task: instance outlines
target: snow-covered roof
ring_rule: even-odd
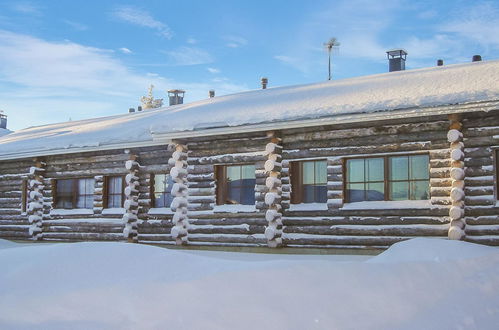
[[[13,131],[7,130],[9,129],[0,128],[0,137],[8,134],[12,132]]]
[[[247,130],[269,129],[273,126],[282,128],[285,123],[299,124],[306,121],[317,120],[323,125],[325,119],[334,121],[345,116],[364,120],[377,116],[388,117],[396,113],[400,115],[421,115],[420,109],[434,109],[446,105],[499,100],[499,60],[494,60],[395,72],[303,85],[256,90],[212,98],[191,103],[127,114],[26,128],[0,138],[0,159],[9,159],[33,156],[159,144],[164,143],[169,138],[195,136],[235,131],[243,127]]]

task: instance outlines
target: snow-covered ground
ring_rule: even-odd
[[[0,240],[0,329],[7,329],[323,329],[496,329],[499,322],[499,249],[456,241],[418,238],[396,244],[380,255],[372,258],[363,256],[261,254],[175,250],[143,245],[119,243],[19,244]]]

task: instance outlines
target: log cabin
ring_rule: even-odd
[[[297,86],[262,89],[121,115],[33,127],[0,137],[0,238],[42,241],[123,241],[165,245],[322,248],[337,249],[382,249],[402,240],[424,236],[464,240],[499,246],[498,160],[499,155],[499,61],[494,60],[410,70],[400,70],[369,76]]]

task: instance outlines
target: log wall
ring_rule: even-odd
[[[263,132],[194,138],[174,141],[172,145],[43,157],[44,171],[42,239],[62,241],[95,240],[125,241],[123,212],[109,213],[103,206],[103,183],[107,175],[125,175],[129,173],[124,163],[134,154],[139,165],[137,191],[137,219],[132,226],[137,232],[132,241],[159,244],[176,244],[172,234],[174,212],[151,208],[151,174],[168,174],[174,165],[173,146],[183,145],[187,154],[187,190],[188,210],[187,245],[279,246],[335,248],[384,248],[399,241],[418,236],[447,237],[450,223],[449,210],[451,206],[451,149],[448,142],[449,120],[446,115],[421,118],[334,126],[282,130],[278,132]],[[428,154],[430,162],[430,198],[426,207],[355,209],[344,203],[344,159],[357,156],[393,155],[397,154]],[[486,113],[475,113],[462,115],[464,143],[465,189],[465,240],[499,245],[499,210],[495,193],[494,147],[499,147],[499,111]],[[27,214],[21,210],[23,194],[23,180],[29,179],[30,169],[37,160],[0,161],[0,238],[17,239],[31,239]],[[289,168],[293,161],[321,159],[327,160],[327,202],[322,209],[297,210],[289,205],[292,192]],[[255,206],[238,208],[216,205],[216,165],[255,164]],[[94,208],[81,214],[51,212],[53,179],[95,177]],[[279,156],[266,152],[267,145],[279,141]],[[264,164],[270,160],[280,159],[276,167],[266,169]],[[269,208],[276,211],[277,220],[266,218]],[[266,205],[266,196],[279,196]],[[276,133],[280,140],[270,141]]]

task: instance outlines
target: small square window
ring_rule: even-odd
[[[217,166],[216,170],[217,176],[217,205],[231,204],[254,205],[255,203],[255,183],[256,185],[255,169],[255,165],[228,165],[224,166]]]
[[[152,192],[152,206],[156,208],[169,208],[173,199],[171,192],[174,182],[169,174],[155,174],[151,176]]]
[[[64,179],[56,180],[55,185],[55,207],[65,209],[82,208],[89,209],[93,209],[94,191],[95,182],[94,178],[81,178],[77,179]]]
[[[327,162],[324,160],[318,160],[316,161],[307,161],[291,162],[291,180],[292,190],[291,201],[293,204],[306,203],[327,203]]]

